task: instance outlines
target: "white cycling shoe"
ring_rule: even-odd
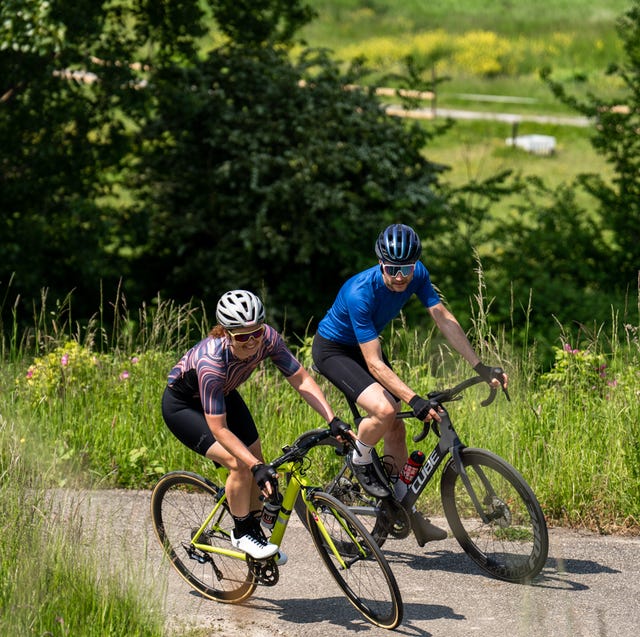
[[[231,542],[232,546],[246,553],[255,559],[262,560],[274,556],[279,550],[279,546],[269,542],[266,538],[257,536],[249,533],[236,538],[233,530],[231,533]]]

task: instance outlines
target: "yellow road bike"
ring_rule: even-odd
[[[258,585],[274,586],[279,580],[279,567],[274,556],[264,560],[257,560],[231,546],[230,537],[234,524],[223,487],[227,473],[224,467],[216,470],[219,483],[191,472],[173,471],[161,477],[153,490],[151,498],[151,515],[156,534],[173,566],[187,583],[207,598],[226,603],[242,602],[252,594]],[[329,572],[353,606],[371,623],[384,629],[393,629],[402,622],[403,606],[396,580],[382,552],[364,525],[348,507],[310,482],[308,452],[331,435],[328,428],[310,430],[298,437],[292,445],[283,448],[283,454],[269,465],[288,476],[287,486],[269,541],[281,546],[295,502],[305,509],[305,525],[317,550]]]

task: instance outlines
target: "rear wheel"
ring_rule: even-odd
[[[256,581],[246,560],[212,553],[205,550],[207,545],[231,550],[230,535],[234,523],[225,500],[223,500],[210,523],[203,529],[201,527],[216,505],[224,490],[208,480],[190,472],[176,471],[164,475],[155,486],[151,498],[151,511],[153,523],[157,536],[173,566],[186,582],[206,597],[228,603],[240,602],[250,596],[256,588]]]
[[[386,629],[392,629],[398,626],[402,619],[403,607],[397,583],[388,564],[379,547],[360,521],[347,507],[335,498],[323,492],[311,492],[310,498],[316,512],[307,509],[307,526],[319,553],[332,576],[356,609],[373,624]],[[330,543],[325,534],[329,535]]]
[[[466,448],[461,451],[461,458],[470,482],[471,492],[466,487],[460,475],[456,472],[452,458],[448,462],[441,477],[441,492],[443,508],[452,532],[461,546],[476,564],[493,576],[510,582],[527,583],[540,573],[546,562],[548,551],[548,532],[543,512],[532,490],[518,471],[500,457],[486,450]],[[470,493],[475,494],[481,513],[477,509]]]

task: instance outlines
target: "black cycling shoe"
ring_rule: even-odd
[[[386,498],[391,496],[391,491],[381,480],[374,466],[373,462],[361,465],[353,463],[351,456],[349,454],[348,459],[350,468],[356,478],[364,490],[370,495],[377,498]]]

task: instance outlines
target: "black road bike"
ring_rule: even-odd
[[[478,376],[464,380],[453,388],[429,392],[428,397],[432,407],[440,413],[441,422],[422,423],[422,431],[412,438],[417,443],[424,440],[431,431],[438,437],[431,453],[425,452],[426,460],[400,501],[394,495],[394,481],[385,462],[374,454],[374,460],[379,474],[388,485],[392,497],[377,499],[365,493],[352,473],[346,458],[349,448],[331,436],[322,442],[332,447],[338,456],[345,456],[336,476],[327,484],[323,484],[323,490],[346,504],[371,530],[371,534],[381,547],[387,539],[405,539],[412,531],[420,547],[426,543],[415,515],[415,503],[440,466],[445,461],[440,480],[440,492],[443,509],[452,533],[464,551],[483,571],[499,579],[516,583],[530,583],[544,567],[548,554],[548,532],[544,514],[534,493],[522,475],[508,462],[491,451],[465,446],[456,432],[445,404],[462,398],[462,392],[484,380]],[[487,407],[495,398],[498,390],[491,386],[489,395],[480,403]],[[355,403],[348,401],[356,423],[362,418]],[[298,500],[295,511],[305,523],[303,504]],[[412,411],[398,413],[400,419],[414,418]]]

